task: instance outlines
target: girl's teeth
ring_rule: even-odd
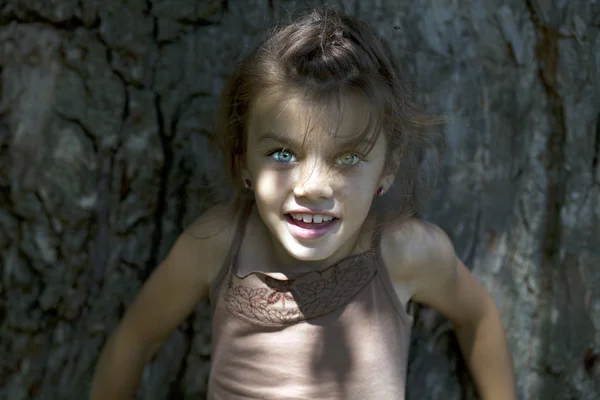
[[[313,215],[309,214],[291,214],[292,218],[299,221],[303,221],[305,223],[317,223],[328,222],[332,220],[333,219],[331,216],[318,214]]]

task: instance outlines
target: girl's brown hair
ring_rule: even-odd
[[[237,200],[244,197],[240,164],[245,152],[247,134],[246,129],[254,101],[261,95],[280,92],[292,93],[317,108],[327,104],[342,104],[344,96],[359,94],[370,108],[369,122],[366,129],[358,135],[355,142],[372,146],[380,133],[386,134],[388,148],[387,167],[396,171],[395,190],[385,197],[396,200],[388,203],[389,209],[406,216],[417,213],[433,182],[420,166],[429,148],[435,149],[433,158],[439,161],[443,142],[432,137],[423,129],[425,125],[441,122],[441,118],[421,113],[413,101],[411,87],[386,42],[366,23],[330,8],[323,7],[310,10],[294,20],[271,31],[263,42],[237,66],[222,93],[216,128],[211,138],[212,145],[220,152]]]

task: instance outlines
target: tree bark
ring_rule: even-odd
[[[206,136],[213,124],[218,95],[232,66],[261,38],[268,26],[304,4],[319,5],[320,1],[234,0],[68,0],[44,1],[6,0],[0,5],[0,383],[0,397],[12,400],[86,398],[95,362],[102,345],[147,276],[166,253],[180,231],[205,209],[203,198],[214,162],[207,153]],[[449,147],[435,194],[424,216],[448,231],[459,255],[494,296],[503,317],[513,353],[520,399],[600,399],[600,3],[588,0],[374,1],[327,1],[375,25],[416,79],[418,95],[430,110],[452,117],[442,129]],[[210,314],[204,304],[177,330],[145,372],[138,397],[146,399],[204,398],[210,358]],[[432,310],[421,309],[416,317],[408,380],[408,399],[475,399],[474,393],[449,324]]]

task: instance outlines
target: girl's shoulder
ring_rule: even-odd
[[[238,217],[238,213],[232,206],[218,205],[207,210],[184,230],[178,238],[163,263],[176,265],[191,272],[201,285],[209,285],[217,274],[228,253]]]
[[[383,227],[381,243],[381,255],[384,262],[389,271],[392,280],[415,286],[421,281],[426,280],[433,276],[446,276],[453,273],[456,263],[456,254],[452,243],[448,236],[441,228],[434,224],[417,218],[392,220]]]
[[[177,239],[166,257],[154,270],[128,309],[119,327],[121,337],[127,338],[146,349],[151,349],[164,342],[171,332],[185,320],[201,300],[208,297],[210,283],[224,260],[228,250],[229,239],[231,235],[233,219],[228,208],[214,207],[206,212],[186,229]]]
[[[393,221],[384,229],[381,246],[381,252],[383,260],[390,273],[390,277],[394,285],[402,288],[403,300],[409,299],[426,305],[440,312],[458,326],[465,326],[480,320],[490,310],[489,305],[493,301],[484,288],[457,256],[450,239],[446,233],[434,224],[417,219],[411,219],[404,221]]]

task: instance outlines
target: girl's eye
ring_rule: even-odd
[[[361,157],[356,154],[350,154],[340,157],[335,163],[341,166],[352,166],[357,164],[361,161]]]
[[[275,161],[282,163],[286,163],[295,162],[296,160],[294,155],[290,152],[286,150],[279,150],[272,153],[271,156]]]

